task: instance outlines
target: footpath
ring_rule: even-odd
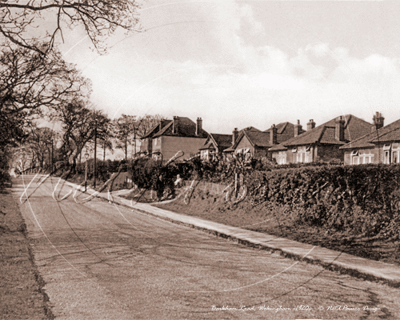
[[[336,271],[372,281],[382,281],[390,286],[400,288],[400,267],[390,264],[358,257],[342,252],[298,242],[266,234],[229,226],[213,222],[190,216],[179,214],[143,203],[134,203],[117,195],[123,193],[123,190],[116,194],[110,195],[106,193],[97,194],[97,197],[103,198],[108,201],[150,214],[159,218],[198,229],[223,237],[230,239],[242,244],[262,249],[277,251],[283,255],[291,258],[306,261],[310,263],[318,264],[329,270]],[[89,190],[92,194],[95,190]]]

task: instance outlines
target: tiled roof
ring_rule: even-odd
[[[311,130],[305,132],[278,145],[272,147],[270,150],[273,151],[285,150],[289,147],[304,145],[308,145],[316,143],[332,144],[336,144],[340,145],[358,138],[371,131],[372,124],[369,123],[351,114],[342,116],[345,121],[344,128],[344,141],[339,141],[335,139],[335,126],[337,117]]]
[[[247,131],[246,131],[245,130],[244,134],[248,139],[253,146],[262,147],[271,147],[270,140],[270,132]]]
[[[200,148],[199,149],[199,150],[214,149],[215,149],[213,141],[208,140],[208,143],[206,140],[206,143]]]
[[[232,144],[232,134],[210,134],[217,145],[218,148],[222,148],[219,150],[222,150],[231,146]]]
[[[248,131],[255,132],[262,132],[262,131],[254,127],[250,126],[245,128],[244,128],[239,131],[238,134],[236,141],[236,143],[232,146],[226,149],[223,149],[224,152],[233,152],[235,149],[237,145],[242,138],[244,134],[244,132],[250,132]]]
[[[197,135],[195,134],[196,130],[196,123],[186,117],[178,117],[177,133],[173,133],[172,130],[173,124],[173,120],[169,120],[169,123],[162,127],[161,131],[158,132],[151,137],[169,136],[186,137],[207,138],[208,134],[204,129],[201,129],[200,133]]]
[[[386,142],[399,141],[400,139],[400,127],[398,128],[397,128],[392,131],[382,134],[383,135],[379,134],[374,140],[372,140],[373,143]]]
[[[216,147],[220,149],[218,150],[223,150],[231,146],[232,144],[232,135],[226,134],[220,134],[210,133],[207,139],[204,144],[199,150],[214,148]]]
[[[153,137],[158,131],[159,133],[160,128],[160,124],[161,122],[161,128],[163,128],[171,122],[173,121],[171,120],[161,120],[160,122],[152,127],[149,132],[142,137],[142,139],[147,139],[145,138]]]
[[[250,143],[255,146],[263,148],[270,148],[273,146],[270,142],[271,128],[264,131],[263,132],[253,127],[249,127],[240,131],[237,141],[234,146],[225,150],[227,152],[235,150],[238,144],[243,137],[246,136]],[[277,130],[277,134],[276,138],[278,144],[283,142],[293,137],[295,125],[289,122],[283,122],[275,126]],[[300,133],[305,132],[301,128]]]
[[[374,147],[373,143],[393,141],[400,140],[400,119],[382,128],[369,133],[341,147],[341,149],[350,149],[359,148]]]
[[[291,124],[288,122],[282,122],[284,123],[280,123],[274,127],[278,128],[277,129],[277,133],[279,134],[283,134],[282,133],[286,128],[288,124]],[[270,132],[271,130],[271,128],[268,129],[263,132]]]
[[[294,133],[295,125],[289,122],[284,122],[277,125],[276,124],[277,132],[277,143],[279,144],[284,142],[294,137]],[[305,130],[301,129],[300,128],[299,134],[301,134],[305,132]],[[268,129],[263,132],[269,132],[270,134],[271,128]]]

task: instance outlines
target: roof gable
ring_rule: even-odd
[[[349,114],[349,115],[342,116],[345,122],[344,125],[344,137],[345,141],[338,141],[335,137],[335,132],[336,118],[333,119],[311,130],[305,132],[278,145],[271,148],[272,151],[284,150],[289,147],[319,143],[330,144],[344,144],[348,141],[356,139],[364,135],[371,130],[372,124],[369,123],[353,115]]]
[[[161,120],[160,122],[152,127],[149,132],[142,137],[142,139],[153,137],[154,135],[160,131],[160,127],[163,128],[170,122],[172,122],[172,120]]]
[[[361,148],[374,147],[374,143],[389,141],[393,141],[400,138],[400,134],[400,119],[384,127],[369,133],[355,140],[350,142],[342,147],[340,149],[348,149]]]
[[[173,133],[172,131],[173,127],[173,120],[169,120],[169,123],[164,126],[160,131],[153,135],[153,137],[168,136],[186,137],[201,138],[206,138],[208,137],[208,133],[203,129],[202,128],[197,136],[196,133],[196,123],[194,122],[190,119],[186,117],[180,117],[178,118],[177,129],[177,133]]]
[[[232,144],[232,134],[210,134],[211,138],[214,142],[218,148],[220,148],[224,149],[230,147]]]

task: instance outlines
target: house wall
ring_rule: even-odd
[[[249,148],[251,153],[253,157],[254,155],[254,149],[250,142],[245,135],[244,135],[238,144],[235,150],[236,152],[236,150]]]
[[[268,153],[268,149],[266,148],[261,148],[257,147],[254,149],[254,153],[253,157],[258,159],[263,157],[267,157],[269,156]]]
[[[271,154],[278,164],[301,163],[308,163],[322,161],[326,162],[333,160],[338,160],[343,161],[344,156],[344,152],[341,150],[339,150],[339,145],[315,145],[311,146],[298,146],[293,148],[289,148],[285,151],[276,151]]]
[[[151,154],[152,152],[152,139],[150,138],[146,138],[141,141],[140,147],[140,151],[142,152],[146,152],[147,154]]]
[[[281,164],[286,164],[282,161],[284,161],[286,157],[286,163],[310,163],[314,161],[315,157],[316,150],[314,146],[310,147],[311,146],[298,146],[294,148],[288,148],[288,150],[286,151],[282,151],[278,152],[275,156],[277,161],[281,161]]]
[[[384,143],[378,144],[374,147],[369,148],[355,149],[345,150],[344,155],[344,160],[346,165],[352,165],[372,163],[377,164],[381,163],[385,164],[396,163],[400,163],[400,143],[394,142],[390,143]],[[358,152],[354,155],[353,151]]]
[[[175,155],[180,150],[184,152],[184,156],[178,159],[187,159],[194,155],[198,153],[200,148],[204,145],[206,138],[181,137],[173,136],[163,136],[159,138],[161,138],[160,151],[163,156],[163,160],[167,161]]]
[[[279,164],[287,164],[287,151],[274,151],[276,152],[272,152],[271,155],[272,159],[275,159],[276,163]]]
[[[333,160],[337,160],[344,161],[344,151],[339,149],[340,145],[319,145],[317,146],[316,147],[316,156],[315,160],[316,162],[320,161],[327,162]]]

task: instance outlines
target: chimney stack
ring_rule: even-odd
[[[335,127],[335,139],[339,141],[344,141],[344,127],[345,121],[341,115],[337,120],[336,118]]]
[[[300,124],[300,120],[297,120],[297,124],[294,127],[294,137],[297,137],[300,133],[302,129],[302,125]]]
[[[308,123],[307,124],[307,131],[309,131],[315,128],[316,123],[315,123],[313,119],[310,119]]]
[[[236,143],[238,136],[239,132],[237,128],[234,128],[233,132],[232,133],[232,146]]]
[[[378,130],[384,126],[384,119],[385,119],[380,112],[376,112],[376,113],[373,117],[373,122],[372,131]]]
[[[178,132],[178,126],[179,118],[178,116],[174,116],[173,119],[172,133],[175,134],[179,133]]]
[[[196,130],[195,135],[198,136],[201,134],[202,128],[202,118],[200,117],[198,117],[196,121]]]
[[[277,129],[274,123],[271,127],[270,132],[270,144],[273,145],[277,144]]]

